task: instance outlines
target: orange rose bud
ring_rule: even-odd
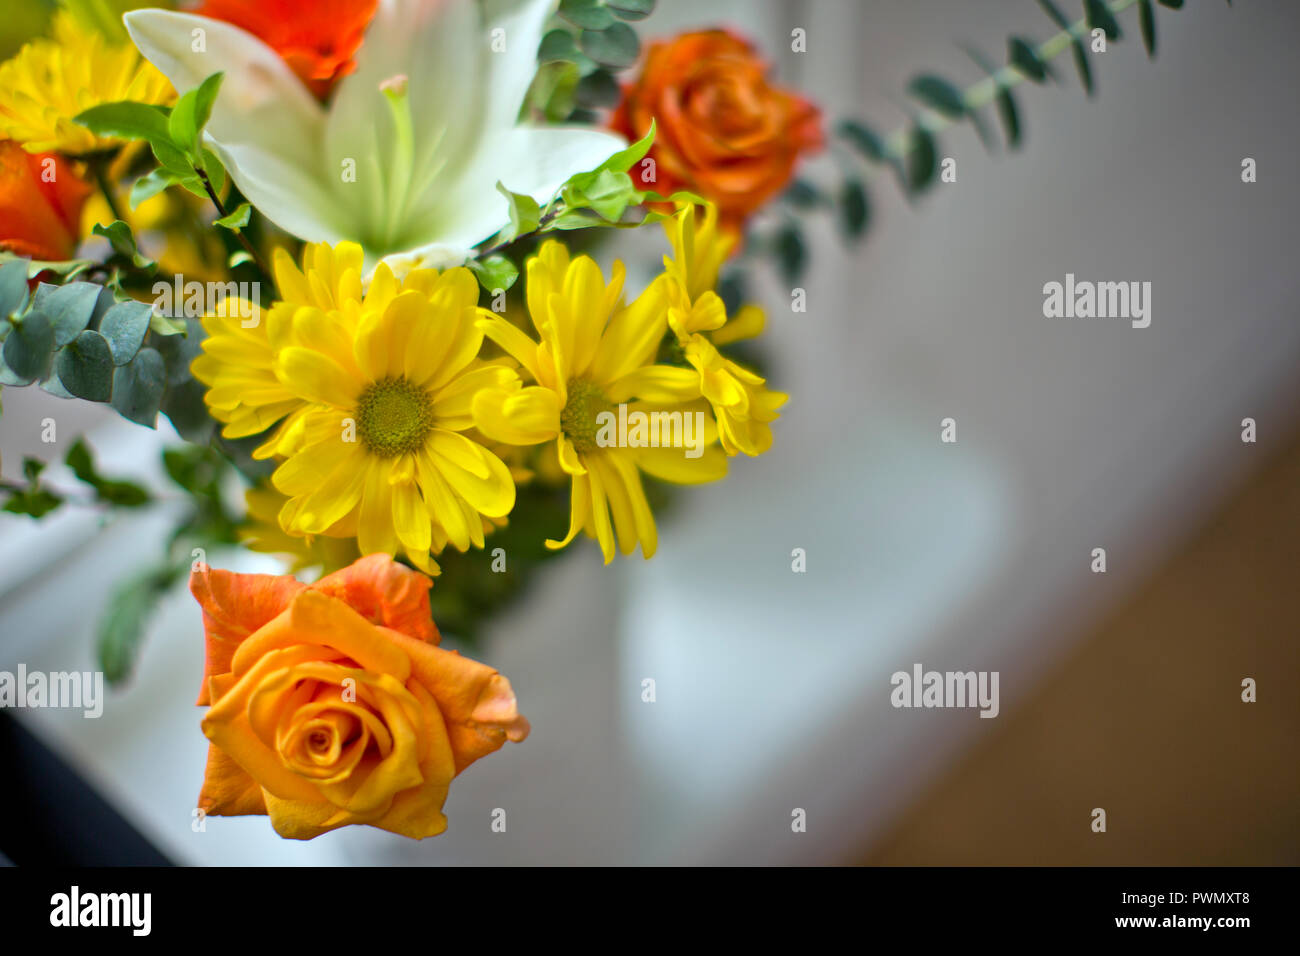
[[[90,185],[76,173],[70,161],[51,153],[29,154],[16,143],[4,139],[0,144],[0,247],[20,255],[39,260],[65,260],[72,257],[79,242],[79,225],[82,206],[92,190]]]
[[[441,834],[448,824],[442,810],[451,780],[475,760],[529,734],[508,680],[489,667],[438,647],[439,635],[430,617],[429,578],[377,553],[307,586],[289,576],[251,575],[203,568],[191,574],[191,589],[203,610],[208,662],[199,702],[211,706],[201,725],[211,744],[198,806],[209,815],[267,814],[279,835],[305,840],[347,824],[366,824],[416,839]]]
[[[784,188],[792,176],[800,155],[824,146],[820,110],[810,102],[790,92],[773,87],[767,80],[768,67],[750,43],[727,30],[686,32],[671,40],[651,44],[639,79],[624,88],[622,101],[611,118],[611,127],[633,141],[646,135],[654,119],[658,135],[649,155],[655,162],[655,182],[643,182],[640,166],[630,171],[640,188],[650,188],[664,196],[683,189],[697,193],[717,205],[724,226],[737,230],[746,218]]]
[[[355,69],[354,58],[377,7],[378,0],[206,0],[194,13],[230,23],[256,36],[277,52],[317,97],[324,100],[335,82]]]

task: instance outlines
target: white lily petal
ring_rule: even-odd
[[[509,202],[495,189],[498,181],[511,191],[529,195],[544,205],[572,175],[593,169],[627,144],[616,134],[591,129],[518,127],[500,131],[484,143],[454,188],[425,196],[425,204],[413,210],[420,222],[437,223],[440,242],[453,246],[472,247],[493,235],[509,222]]]
[[[557,0],[484,0],[485,35],[490,57],[489,123],[494,128],[509,128],[516,124],[525,96],[538,69],[537,56],[546,21],[557,5]],[[491,45],[496,30],[505,47],[499,49]]]
[[[325,112],[275,51],[251,34],[230,24],[204,17],[155,9],[128,12],[124,18],[128,32],[141,53],[184,94],[213,73],[224,72],[222,86],[206,129],[206,137],[247,199],[281,228],[308,241],[333,241],[344,237],[344,231],[333,215],[328,189],[314,174],[319,168],[319,148],[325,124]]]
[[[614,154],[628,145],[624,138],[616,134],[596,129],[573,127],[518,127],[509,131],[509,142],[504,148],[496,176],[511,192],[528,194],[540,203],[548,201],[572,175],[594,169]]]

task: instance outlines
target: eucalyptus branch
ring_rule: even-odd
[[[922,107],[925,128],[931,135],[948,129],[979,108],[992,104],[1000,94],[1026,81],[1029,77],[1015,66],[1007,64],[961,91],[961,101],[965,109],[964,114],[947,114],[928,107]],[[1031,49],[1038,60],[1048,63],[1088,35],[1091,29],[1088,16],[1084,16]],[[917,145],[910,123],[896,129],[885,138],[883,148],[884,159],[904,163]],[[1141,0],[1104,0],[1104,6],[1112,15],[1121,13]]]

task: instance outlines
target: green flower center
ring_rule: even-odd
[[[590,452],[599,447],[596,438],[600,426],[596,417],[602,412],[615,412],[615,407],[600,388],[586,380],[571,380],[567,385],[568,400],[561,413],[561,430],[578,451]]]
[[[404,378],[388,378],[372,384],[361,394],[356,411],[357,430],[362,442],[369,451],[381,458],[389,458],[417,451],[422,447],[434,424],[433,403],[427,392]]]

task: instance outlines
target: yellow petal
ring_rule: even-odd
[[[560,426],[560,409],[558,397],[552,390],[534,386],[511,391],[506,389],[484,389],[475,395],[473,401],[474,424],[487,438],[513,445],[531,445],[550,440],[558,435]]]
[[[283,349],[278,358],[278,375],[286,387],[307,401],[338,407],[349,407],[355,403],[364,384],[330,358],[320,353],[302,347],[294,346]]]

